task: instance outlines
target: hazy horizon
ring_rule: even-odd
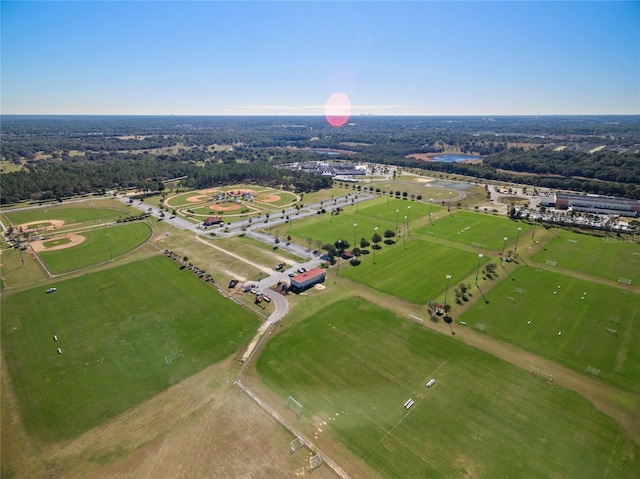
[[[640,114],[640,2],[419,2],[223,2],[213,1],[191,2],[1,2],[1,111],[2,115],[95,116],[321,116],[329,113],[359,116],[625,116]],[[337,104],[329,99],[338,93],[344,99]]]

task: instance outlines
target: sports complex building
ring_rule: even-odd
[[[562,193],[555,193],[557,194],[540,195],[540,205],[548,207],[553,207],[564,210],[571,209],[571,210],[598,214],[606,214],[632,217],[636,217],[640,216],[640,201],[632,199],[611,197],[596,195],[582,195]]]
[[[324,282],[326,274],[325,270],[320,268],[314,268],[299,274],[291,278],[290,291],[295,293],[299,293],[304,291],[319,283]]]

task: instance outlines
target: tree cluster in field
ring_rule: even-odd
[[[151,216],[149,213],[142,213],[137,215],[124,217],[125,218],[118,218],[115,223],[124,223],[142,220],[147,218]]]

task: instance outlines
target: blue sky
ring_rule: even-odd
[[[640,2],[461,2],[403,1],[314,2],[130,1],[102,2],[1,2],[1,110],[2,114],[321,115],[330,95],[343,92],[351,101],[351,114],[406,115],[612,114],[640,114]]]

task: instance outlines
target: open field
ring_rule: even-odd
[[[254,314],[223,297],[211,286],[164,257],[150,259],[56,283],[57,292],[48,295],[40,288],[3,296],[2,319],[3,352],[22,411],[27,432],[45,442],[67,439],[104,422],[211,364],[229,356],[250,340],[258,323]],[[164,357],[182,350],[182,357],[167,365]],[[63,354],[55,352],[59,346]]]
[[[85,268],[113,259],[134,249],[148,240],[152,232],[151,226],[144,222],[131,222],[105,228],[84,231],[79,234],[85,238],[82,243],[69,248],[50,251],[43,250],[39,254],[42,260],[53,274],[61,274]],[[50,238],[49,242],[54,240]]]
[[[467,347],[452,339],[429,332],[361,299],[352,298],[331,305],[277,336],[269,342],[256,363],[260,377],[284,402],[290,394],[303,405],[302,419],[297,423],[319,444],[338,441],[386,478],[462,477],[633,477],[640,466],[640,449],[619,426],[578,395],[559,387],[554,387],[489,355]],[[410,397],[416,402],[409,412],[402,406]],[[428,390],[425,385],[433,377],[436,384]]]
[[[461,211],[452,211],[452,215],[443,208],[440,212],[432,214],[433,225],[429,224],[417,229],[417,233],[430,235],[434,238],[441,238],[468,245],[480,245],[479,248],[491,250],[501,250],[504,243],[504,237],[508,238],[505,248],[513,250],[517,235],[517,228],[521,228],[519,239],[519,246],[523,246],[520,240],[525,241],[525,237],[530,234],[532,226],[525,222],[511,220],[507,218],[480,213]]]
[[[510,342],[581,372],[586,372],[587,365],[601,370],[601,380],[636,393],[640,392],[640,351],[637,347],[640,342],[640,296],[611,287],[541,269],[520,267],[511,273],[517,281],[503,281],[486,294],[491,303],[479,302],[459,318],[473,328],[478,323],[486,325],[486,333],[502,340]]]
[[[59,220],[63,221],[66,227],[71,226],[77,227],[83,224],[88,225],[114,221],[121,217],[129,216],[128,211],[119,208],[124,206],[118,201],[113,204],[117,204],[118,208],[92,207],[88,201],[85,207],[81,207],[76,204],[72,207],[65,205],[60,205],[14,211],[4,212],[15,226],[30,224],[33,229],[39,224],[44,224],[49,223],[53,220]]]
[[[453,288],[464,280],[469,281],[468,276],[474,274],[479,260],[475,254],[457,250],[419,239],[412,239],[406,242],[406,249],[401,242],[392,246],[385,245],[375,253],[375,265],[373,261],[373,254],[366,255],[359,266],[354,267],[346,262],[341,266],[340,275],[369,286],[379,291],[399,297],[416,304],[424,304],[431,300],[442,300],[446,287],[446,276],[451,273],[449,302],[453,302]],[[486,257],[481,260],[483,264],[490,259]]]
[[[582,272],[616,281],[621,277],[631,280],[634,285],[640,284],[640,244],[632,242],[629,238],[620,238],[614,235],[606,236],[596,236],[568,231],[558,228],[550,228],[554,238],[545,245],[544,249],[540,249],[531,259],[544,264],[548,260],[554,261],[561,267]]]

